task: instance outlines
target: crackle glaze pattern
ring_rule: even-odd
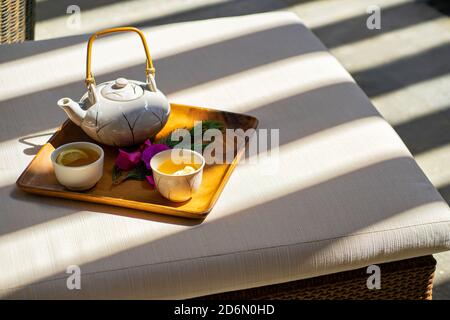
[[[136,99],[125,101],[117,101],[103,97],[101,93],[102,89],[111,84],[111,82],[101,83],[96,88],[98,102],[92,104],[87,92],[80,100],[79,105],[86,113],[79,126],[93,139],[103,144],[119,147],[139,144],[143,142],[148,138],[154,137],[165,125],[170,113],[170,104],[162,92],[157,89],[155,93],[149,90],[146,83],[130,80],[129,81],[135,88],[142,89],[144,93],[139,95]]]

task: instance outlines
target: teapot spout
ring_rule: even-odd
[[[86,114],[86,111],[82,109],[80,105],[71,99],[66,97],[61,99],[57,102],[58,106],[62,108],[66,113],[70,119],[72,121],[79,126],[80,126]]]

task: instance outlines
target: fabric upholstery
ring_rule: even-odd
[[[81,36],[0,47],[0,297],[8,298],[186,298],[307,278],[361,267],[372,264],[431,254],[450,249],[450,210],[416,163],[408,150],[392,128],[378,113],[348,73],[296,16],[286,13],[272,13],[183,23],[144,29],[154,58],[158,86],[173,102],[247,113],[259,118],[259,128],[279,129],[278,166],[266,162],[242,163],[236,168],[215,207],[204,221],[199,222],[107,206],[28,195],[17,189],[14,182],[52,131],[65,120],[65,114],[57,108],[56,101],[65,95],[78,100],[84,90],[83,84],[86,36]],[[144,57],[138,38],[125,34],[96,41],[93,59],[93,71],[98,82],[122,76],[140,80],[144,78]],[[67,290],[65,269],[71,265],[80,265],[82,290]]]

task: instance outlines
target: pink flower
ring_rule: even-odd
[[[154,155],[155,155],[160,152],[170,149],[167,145],[161,144],[155,144],[153,145],[147,146],[142,153],[141,158],[141,159],[144,163],[147,169],[150,169],[150,161]]]
[[[151,141],[149,140],[151,139],[147,139],[140,147],[140,149],[141,151],[152,145]]]
[[[151,169],[150,166],[150,161],[154,155],[162,151],[170,149],[167,145],[162,144],[158,144],[152,145],[150,140],[148,138],[137,150],[130,152],[124,151],[126,150],[119,149],[119,153],[116,159],[115,164],[120,170],[125,171],[129,171],[135,168],[142,161],[147,169],[147,171]],[[156,187],[152,174],[145,177],[149,184],[154,188]]]
[[[141,159],[141,152],[139,151],[127,152],[121,149],[119,149],[119,154],[116,159],[115,163],[118,168],[125,171],[131,170],[133,168],[138,164]]]

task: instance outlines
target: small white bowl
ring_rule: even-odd
[[[56,177],[59,183],[66,187],[68,189],[76,191],[80,191],[87,190],[95,186],[102,176],[103,175],[104,153],[103,149],[99,146],[95,144],[87,142],[74,142],[72,143],[64,144],[53,151],[51,155],[51,159]],[[96,161],[87,165],[73,167],[61,165],[56,162],[59,153],[70,148],[88,148],[98,153],[100,157]]]
[[[183,202],[192,198],[193,193],[198,190],[202,182],[203,169],[205,165],[205,159],[200,153],[187,149],[172,149],[163,151],[157,154],[150,160],[150,164],[157,190],[167,199],[174,202]],[[179,161],[185,159],[185,162],[191,162],[192,156],[195,162],[201,164],[198,169],[191,173],[179,175],[167,174],[158,171],[159,166],[165,161],[169,159],[173,161]]]

